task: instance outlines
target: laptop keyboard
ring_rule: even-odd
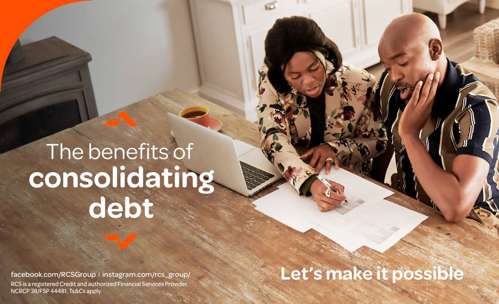
[[[240,162],[245,181],[248,189],[251,190],[262,184],[273,177],[274,177],[274,175],[262,170],[248,164],[244,162]]]

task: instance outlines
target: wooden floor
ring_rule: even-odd
[[[483,15],[478,13],[478,5],[474,3],[466,3],[459,7],[452,13],[447,16],[447,28],[441,31],[442,39],[444,43],[444,48],[447,55],[452,61],[458,62],[462,62],[472,57],[474,53],[473,36],[473,29],[480,25],[485,23],[488,21],[499,17],[499,10],[490,8],[487,7]],[[378,78],[384,70],[382,65],[379,64],[367,69],[367,70]],[[430,13],[424,13],[427,15],[436,23],[438,24],[438,19],[436,14]]]

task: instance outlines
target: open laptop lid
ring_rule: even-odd
[[[231,138],[227,136],[178,116],[171,113],[167,113],[170,127],[174,134],[175,139],[179,147],[187,147],[190,143],[194,143],[190,158],[184,158],[183,163],[188,169],[198,173],[214,170],[214,181],[247,196],[248,192],[244,179],[241,167]]]

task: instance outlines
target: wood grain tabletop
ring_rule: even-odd
[[[185,106],[202,104],[209,106],[210,114],[223,121],[222,133],[258,146],[257,126],[234,113],[194,95],[175,90],[140,101],[122,109],[138,123],[134,128],[124,124],[112,127],[102,125],[106,120],[117,117],[117,111],[94,119],[19,148],[0,155],[0,303],[498,303],[499,261],[498,230],[468,219],[456,224],[448,223],[434,210],[417,201],[397,192],[388,200],[430,216],[423,223],[383,254],[365,247],[351,253],[315,231],[299,233],[255,210],[252,203],[256,198],[275,190],[276,184],[249,199],[217,184],[212,194],[204,195],[191,188],[154,189],[44,188],[31,188],[27,180],[33,171],[47,172],[82,171],[97,172],[110,170],[112,166],[124,165],[132,169],[141,166],[148,170],[157,171],[177,165],[186,170],[178,160],[50,160],[46,144],[61,143],[68,147],[85,147],[90,143],[97,147],[137,147],[143,142],[172,149],[176,146],[169,129],[166,112],[178,113]],[[171,281],[187,283],[182,287],[103,287],[100,294],[12,294],[13,272],[32,272],[49,273],[72,272],[118,273],[155,272],[188,273],[190,277]],[[379,266],[388,269],[428,270],[437,267],[460,269],[464,274],[463,280],[401,280],[395,283],[389,280],[281,280],[281,272],[305,268],[342,270],[355,269],[375,271]],[[89,216],[88,208],[101,195],[119,202],[125,195],[141,203],[147,198],[154,202],[154,219],[95,219]],[[119,250],[115,243],[104,239],[108,233],[119,233],[121,237],[131,232],[138,234],[135,240],[126,250]],[[24,282],[67,281],[61,278],[25,279]],[[111,281],[102,277],[86,281]]]

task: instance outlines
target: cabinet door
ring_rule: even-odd
[[[347,56],[359,48],[360,39],[359,28],[359,23],[356,17],[356,0],[305,0],[308,7],[309,17],[316,21],[327,36],[337,44],[342,54]]]
[[[272,0],[262,0],[254,3],[251,2],[242,8],[246,8],[245,15],[246,18],[253,15],[260,10],[261,16],[258,17],[260,21],[257,25],[253,24],[246,27],[245,43],[246,59],[245,63],[247,68],[250,85],[249,91],[251,96],[255,95],[258,77],[258,70],[263,66],[265,55],[265,39],[268,31],[278,18],[294,16],[306,16],[302,6],[299,0],[288,0],[284,1]],[[264,11],[264,6],[275,5],[275,9]]]
[[[4,111],[0,111],[0,153],[2,153],[33,141],[74,126],[89,119],[83,90],[79,89],[58,92],[27,100],[19,104]]]
[[[258,0],[256,1],[250,1],[242,4],[242,13],[244,25],[250,27],[259,27],[263,24],[272,23],[279,18],[283,17],[296,15],[300,14],[302,8],[299,0]]]
[[[257,86],[258,75],[258,71],[264,62],[265,54],[264,42],[268,29],[252,32],[248,37],[248,45],[249,65],[248,63],[250,87],[251,92],[256,92]]]
[[[395,18],[404,13],[404,0],[362,0],[363,18],[365,32],[364,41],[365,46],[377,46],[383,32],[387,25]]]

